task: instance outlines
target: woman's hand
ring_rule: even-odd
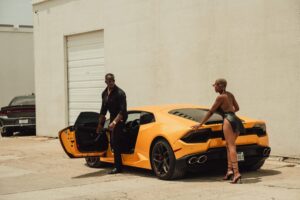
[[[195,125],[190,128],[194,129],[195,129],[195,130],[200,128],[203,124],[201,123],[196,125]]]

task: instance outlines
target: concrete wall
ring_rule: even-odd
[[[33,49],[33,28],[23,28],[15,29],[11,27],[0,27],[0,89],[1,93],[0,98],[0,107],[7,106],[12,99],[14,97],[18,95],[25,95],[30,94],[34,92],[34,72]]]
[[[216,78],[223,77],[228,80],[228,90],[234,93],[241,107],[239,114],[266,120],[274,155],[300,156],[299,138],[300,122],[299,106],[300,88],[298,83],[300,78],[300,1],[296,0],[175,0],[130,0],[126,1],[118,0],[104,1],[90,0],[88,4],[82,0],[73,1],[69,0],[62,1],[54,0],[36,0],[34,6],[36,13],[34,17],[35,35],[36,90],[37,94],[37,115],[38,119],[37,128],[39,135],[56,136],[58,130],[66,125],[66,73],[64,41],[64,35],[104,29],[105,59],[106,71],[115,73],[117,82],[127,93],[129,106],[171,103],[193,103],[211,106],[216,96],[211,85]]]

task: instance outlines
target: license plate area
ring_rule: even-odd
[[[21,124],[28,124],[29,120],[28,122],[28,119],[20,119],[19,122]]]
[[[244,153],[242,152],[237,152],[237,160],[240,161],[244,161],[245,160],[244,155]]]

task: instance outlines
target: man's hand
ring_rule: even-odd
[[[109,129],[112,131],[115,127],[117,123],[115,122],[117,121],[114,121],[109,124]]]
[[[103,128],[101,125],[98,125],[96,129],[96,132],[98,135]]]

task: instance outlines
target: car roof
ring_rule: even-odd
[[[139,111],[156,112],[170,111],[170,110],[186,108],[200,108],[207,109],[207,107],[203,106],[196,105],[190,104],[168,104],[164,105],[154,105],[144,106],[134,107],[127,109],[130,111],[138,110]]]
[[[127,110],[130,111],[144,111],[154,113],[167,113],[172,110],[178,109],[189,108],[207,109],[210,107],[197,105],[191,104],[166,104],[164,105],[151,105],[145,106],[131,107]],[[255,119],[244,116],[239,116],[239,115],[237,116],[245,121],[254,121],[252,120],[258,121]],[[183,117],[182,119],[184,119]]]

